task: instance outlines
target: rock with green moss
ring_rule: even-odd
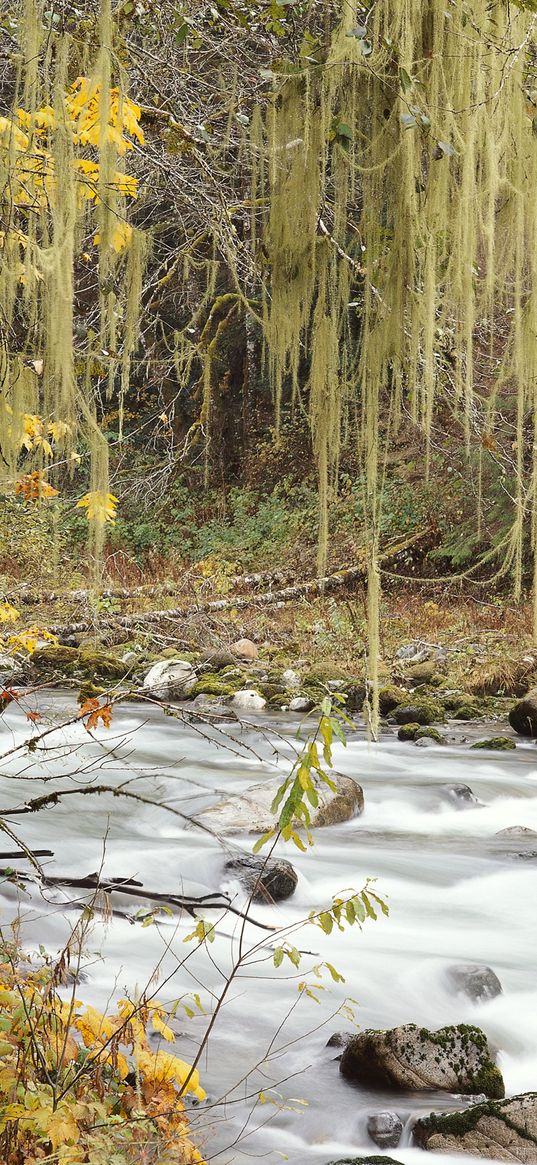
[[[434,660],[429,660],[409,667],[406,672],[406,677],[413,685],[422,684],[430,684],[434,686],[442,681],[442,677],[438,672],[438,665]]]
[[[35,650],[31,656],[31,666],[47,676],[63,676],[70,677],[79,673],[80,654],[78,648],[60,645],[52,645]]]
[[[429,1031],[412,1023],[386,1031],[369,1030],[354,1036],[344,1050],[340,1064],[340,1071],[346,1078],[367,1088],[388,1089],[442,1090],[467,1094],[482,1093],[494,1099],[503,1097],[505,1093],[502,1074],[493,1061],[485,1035],[478,1027],[462,1024],[445,1027],[437,1031]]]
[[[398,734],[398,739],[402,741],[413,741],[421,726],[416,722],[411,722],[403,724],[399,727]]]
[[[475,702],[468,700],[464,703],[460,704],[457,708],[453,710],[452,718],[459,721],[473,721],[481,719],[487,714],[485,709],[482,708]]]
[[[242,680],[239,676],[231,680],[216,674],[207,673],[201,676],[194,684],[190,690],[189,695],[193,698],[200,695],[209,696],[215,696],[221,699],[226,699],[233,696],[242,686]]]
[[[426,726],[435,723],[442,723],[445,719],[443,707],[436,702],[428,700],[416,701],[411,704],[405,704],[396,708],[393,715],[396,723],[400,725],[412,723],[416,723],[421,726]]]
[[[79,653],[80,671],[90,680],[114,681],[124,679],[132,669],[121,659],[111,653],[89,647],[81,647]]]
[[[402,1163],[397,1161],[389,1156],[383,1154],[373,1155],[348,1157],[330,1163],[330,1165],[402,1165]]]
[[[472,750],[483,750],[504,751],[508,751],[516,749],[516,744],[512,739],[502,736],[498,736],[475,742],[471,747]]]
[[[500,1161],[519,1162],[531,1165],[537,1164],[537,1092],[529,1092],[503,1100],[491,1100],[473,1106],[463,1111],[444,1114],[434,1114],[418,1120],[414,1128],[414,1138],[423,1149],[439,1153],[464,1154]]]
[[[445,744],[445,739],[437,729],[430,725],[428,726],[418,727],[413,739],[416,742],[423,739],[429,739],[439,744]]]
[[[408,702],[408,694],[405,690],[394,685],[387,685],[379,690],[379,710],[382,715],[387,715],[396,708]]]

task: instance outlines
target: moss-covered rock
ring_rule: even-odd
[[[387,685],[379,690],[379,710],[382,715],[387,715],[396,708],[408,702],[408,694],[405,690],[394,685]]]
[[[474,721],[482,719],[487,716],[487,711],[476,702],[468,700],[460,705],[452,712],[452,718],[459,721]]]
[[[464,1153],[476,1157],[534,1165],[537,1160],[537,1092],[523,1094],[504,1100],[492,1100],[472,1106],[466,1110],[444,1114],[433,1114],[417,1121],[413,1131],[415,1140],[421,1147],[430,1151],[454,1154]]]
[[[420,684],[430,684],[434,686],[442,681],[442,676],[439,672],[438,664],[434,661],[426,661],[409,667],[406,672],[406,677],[413,685]]]
[[[372,1155],[349,1157],[332,1162],[329,1165],[402,1165],[402,1163],[397,1161],[389,1156],[382,1154],[370,1154]]]
[[[112,681],[125,678],[132,669],[124,661],[113,654],[90,647],[81,647],[79,651],[79,670],[91,680],[107,680]]]
[[[39,648],[32,653],[31,662],[33,667],[50,675],[60,675],[71,676],[77,673],[80,661],[79,649],[61,645],[51,645],[43,648]]]
[[[463,1024],[448,1026],[436,1031],[429,1031],[412,1023],[386,1031],[366,1031],[354,1037],[344,1049],[340,1064],[340,1071],[346,1078],[369,1088],[412,1089],[437,1089],[466,1094],[483,1093],[495,1100],[505,1096],[502,1074],[492,1060],[485,1034],[477,1027]]]
[[[235,677],[232,679],[225,678],[213,673],[205,673],[196,682],[190,691],[189,695],[193,698],[199,695],[209,695],[219,697],[221,700],[232,696],[243,687],[242,677]]]
[[[444,722],[445,717],[443,708],[439,703],[429,700],[423,700],[397,707],[393,715],[396,723],[401,725],[412,723],[416,723],[421,726]]]
[[[439,744],[445,744],[445,739],[439,731],[432,726],[418,726],[413,739],[416,741],[422,739],[430,739]]]
[[[478,741],[471,745],[471,750],[483,750],[504,751],[508,751],[516,749],[516,743],[511,739],[503,736],[500,736]]]
[[[420,726],[417,722],[409,722],[400,726],[398,732],[398,739],[402,741],[413,741]]]

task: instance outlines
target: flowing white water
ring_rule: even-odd
[[[409,1165],[425,1158],[410,1142],[410,1124],[416,1114],[467,1103],[439,1093],[386,1094],[352,1087],[340,1077],[334,1051],[325,1047],[330,1033],[353,1025],[336,1012],[350,996],[358,1027],[389,1027],[410,1021],[433,1028],[455,1022],[478,1023],[497,1051],[509,1094],[537,1089],[537,1006],[535,916],[537,861],[514,857],[532,845],[520,838],[498,839],[494,834],[508,826],[537,827],[537,755],[532,746],[518,748],[516,754],[485,754],[445,748],[422,749],[390,739],[372,747],[357,736],[336,750],[335,766],[363,784],[366,808],[361,818],[317,832],[314,849],[306,854],[284,848],[300,875],[294,898],[277,906],[254,906],[255,919],[280,927],[293,926],[331,901],[332,895],[376,878],[376,891],[389,902],[390,916],[341,934],[308,925],[291,939],[305,954],[298,974],[287,960],[275,970],[271,952],[280,939],[246,924],[243,939],[246,950],[262,942],[233,980],[199,1068],[211,1102],[192,1111],[195,1131],[209,1161],[227,1165],[257,1161],[325,1164],[341,1157],[380,1152],[367,1135],[367,1116],[387,1108],[398,1111],[406,1125],[402,1147],[388,1152]],[[93,741],[80,724],[61,729],[32,752],[17,752],[1,762],[0,810],[55,789],[119,784],[154,800],[156,805],[119,800],[109,793],[93,797],[70,796],[54,807],[9,821],[29,846],[54,850],[46,872],[79,876],[102,867],[107,876],[138,878],[146,888],[159,892],[204,894],[222,885],[222,854],[218,843],[163,807],[187,814],[276,772],[288,772],[292,745],[270,733],[283,725],[266,719],[263,730],[227,727],[235,752],[223,748],[220,734],[204,727],[205,736],[154,709],[130,705],[116,709],[111,729],[98,728]],[[182,941],[193,928],[192,918],[172,916],[144,929],[120,917],[94,925],[85,962],[88,977],[77,993],[102,1009],[124,991],[145,988],[158,964],[157,997],[169,1003],[188,992],[199,992],[208,1013],[190,1020],[177,1013],[178,1055],[193,1059],[239,947],[242,924],[230,915],[210,915],[218,934],[208,953]],[[4,922],[20,915],[26,948],[61,949],[77,915],[65,906],[75,893],[46,890],[47,906],[37,894],[26,897],[4,882],[0,904]],[[450,990],[445,969],[461,961],[490,965],[502,981],[503,994],[479,1005]],[[2,720],[2,754],[35,732],[13,704]],[[468,783],[482,804],[461,810],[444,789],[445,784]],[[317,978],[310,968],[328,959],[346,979],[343,984]],[[44,712],[58,720],[74,709],[69,697],[55,697]],[[321,985],[318,1004],[298,992],[298,982]],[[116,907],[133,914],[140,902],[117,896]],[[237,906],[245,902],[237,885],[229,882]],[[254,839],[243,837],[240,844],[250,850]],[[255,1102],[261,1089],[269,1102]]]

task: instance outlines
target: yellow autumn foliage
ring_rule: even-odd
[[[0,1155],[3,1165],[19,1165],[20,1161],[46,1159],[50,1165],[74,1165],[82,1161],[114,1159],[120,1165],[137,1165],[148,1150],[152,1161],[173,1162],[183,1165],[203,1165],[202,1157],[190,1139],[188,1121],[180,1090],[189,1077],[187,1090],[202,1100],[205,1096],[197,1074],[188,1063],[169,1053],[150,1049],[146,1032],[149,1022],[169,1040],[176,1038],[165,1022],[166,1013],[162,1004],[143,999],[137,1002],[121,1000],[115,1013],[105,1014],[73,997],[63,1000],[56,989],[61,977],[61,966],[21,964],[21,951],[4,943],[0,944]]]

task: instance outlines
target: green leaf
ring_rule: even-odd
[[[322,912],[319,916],[319,922],[324,932],[328,935],[330,934],[332,930],[334,925],[332,915],[328,912]]]
[[[263,834],[255,843],[252,849],[252,854],[257,854],[265,844],[273,838],[277,831],[273,828]]]
[[[334,982],[345,982],[345,979],[330,963],[326,962],[325,965],[329,972]]]
[[[285,952],[283,947],[279,947],[274,951],[273,958],[274,967],[278,968],[282,964]]]

